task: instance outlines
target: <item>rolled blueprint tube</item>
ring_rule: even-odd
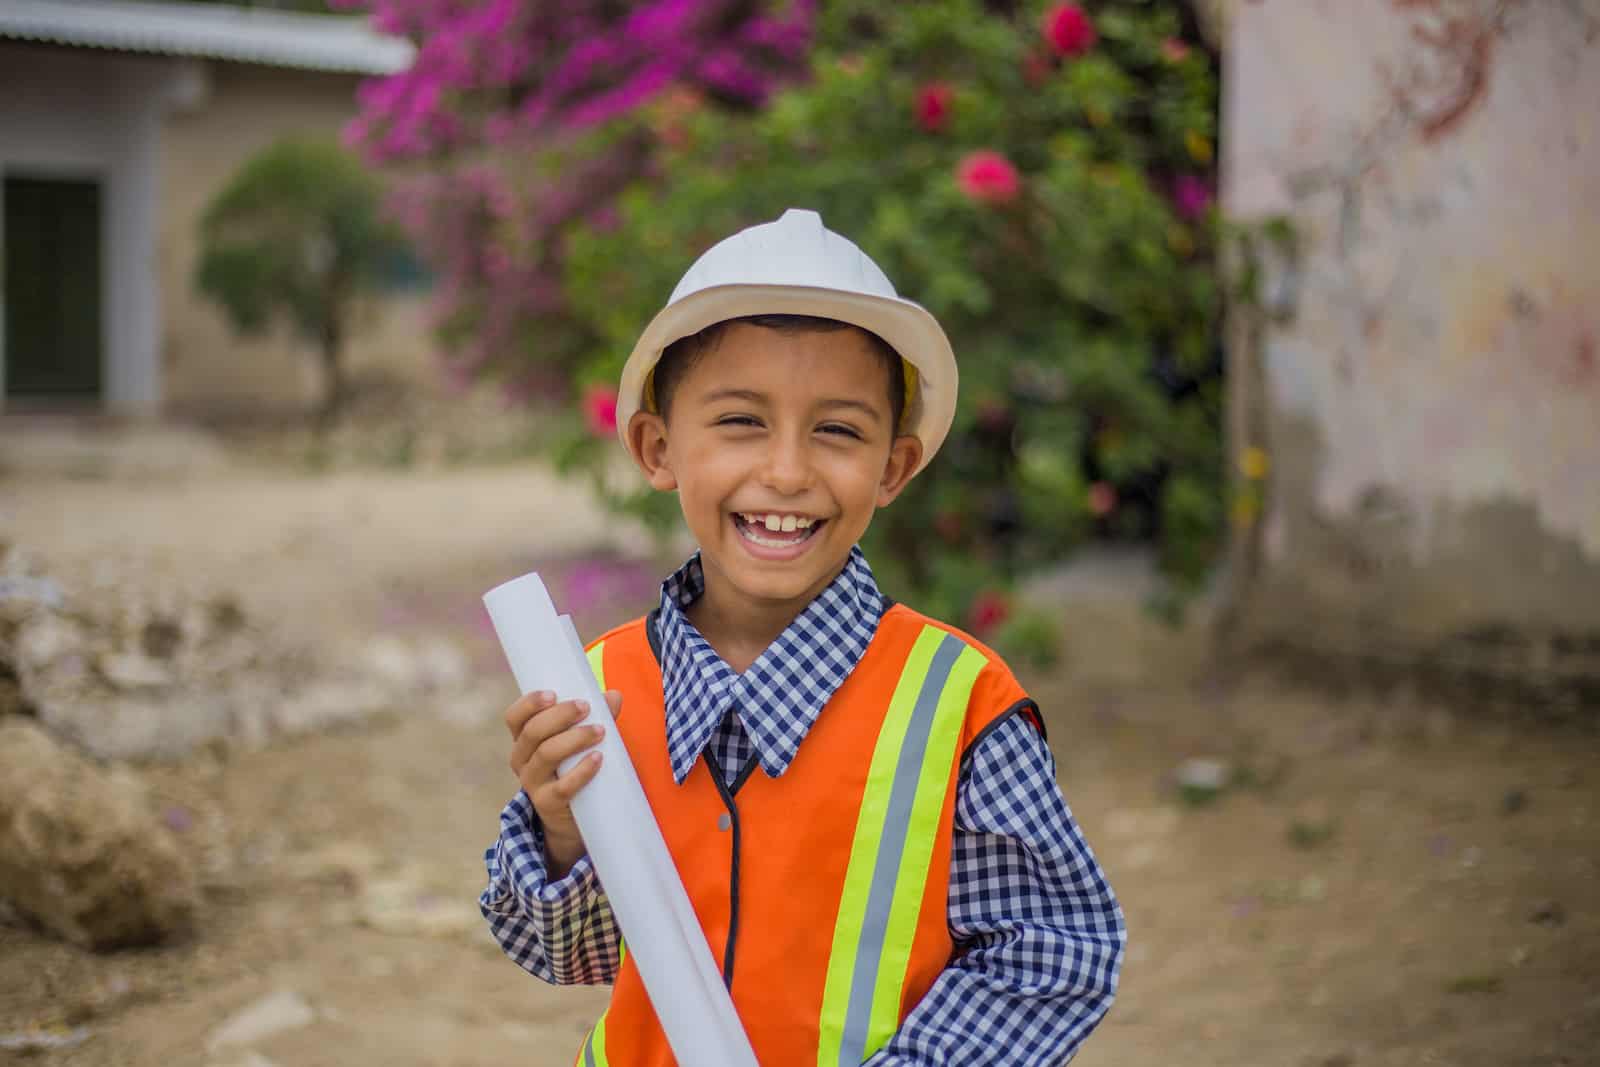
[[[520,691],[551,690],[559,700],[586,699],[591,709],[587,721],[606,730],[598,747],[603,761],[595,778],[576,794],[571,806],[589,855],[676,1061],[691,1067],[757,1067],[757,1061],[611,715],[569,616],[559,616],[540,577],[532,573],[490,589],[483,599]],[[563,773],[582,757],[582,753],[562,763]]]

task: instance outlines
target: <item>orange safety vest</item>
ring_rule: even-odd
[[[947,910],[956,784],[962,756],[986,729],[1012,712],[1038,713],[1006,666],[993,652],[961,632],[895,604],[886,613],[860,662],[819,715],[789,767],[777,779],[745,769],[742,782],[729,790],[702,756],[680,786],[673,777],[668,751],[661,671],[653,649],[653,620],[638,619],[603,636],[590,647],[589,658],[602,685],[625,694],[618,727],[761,1067],[854,1067],[885,1044],[953,957]],[[610,1005],[578,1053],[582,1067],[670,1067],[675,1063],[633,962],[624,950]]]

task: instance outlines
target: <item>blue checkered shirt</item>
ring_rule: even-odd
[[[866,1061],[866,1067],[930,1067],[949,1064],[1053,1067],[1068,1061],[1103,1017],[1115,995],[1126,938],[1122,911],[1057,786],[1053,758],[1038,729],[1015,713],[986,732],[963,759],[958,781],[948,908],[949,929],[957,950],[947,968],[885,1046]],[[782,775],[823,707],[862,657],[887,604],[858,548],[839,575],[742,675],[727,666],[683,613],[705,590],[698,556],[663,583],[658,625],[670,758],[680,784],[702,752],[731,784],[753,758],[773,778]],[[511,959],[536,977],[559,985],[611,982],[619,964],[619,931],[587,857],[556,882],[547,881],[540,828],[527,795],[519,792],[502,812],[500,837],[485,855],[489,881],[479,905],[496,940]]]

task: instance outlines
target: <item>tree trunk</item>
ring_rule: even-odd
[[[342,408],[346,399],[347,390],[342,363],[342,352],[343,338],[339,315],[330,313],[325,320],[321,333],[320,344],[320,353],[324,374],[324,392],[317,419],[319,429],[324,431],[330,427]]]

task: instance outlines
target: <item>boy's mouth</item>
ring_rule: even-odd
[[[734,513],[732,517],[734,524],[742,539],[754,546],[776,550],[791,549],[804,543],[812,538],[827,520],[787,513]]]

